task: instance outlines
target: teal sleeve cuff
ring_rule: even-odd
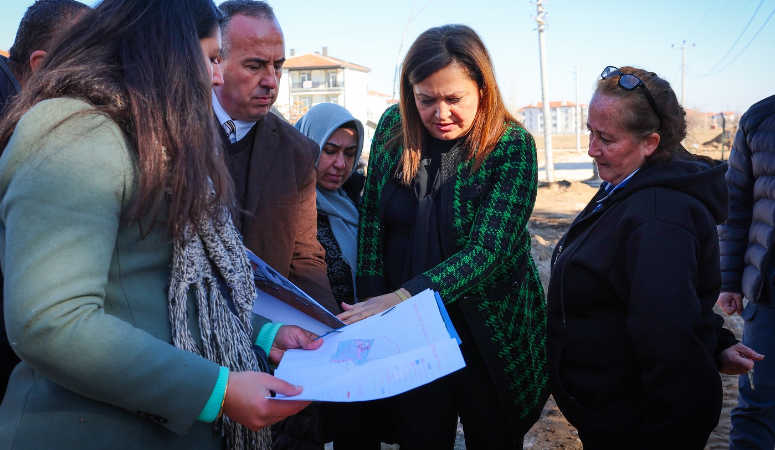
[[[197,420],[208,423],[212,423],[217,418],[223,403],[229,376],[229,369],[225,367],[221,366],[216,383],[211,395],[202,411],[197,418]]]
[[[278,323],[274,323],[270,322],[265,324],[261,329],[256,340],[255,344],[264,350],[267,356],[269,355],[270,351],[276,335],[279,329],[284,324]]]

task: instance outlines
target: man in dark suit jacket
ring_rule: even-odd
[[[222,24],[223,47],[221,69],[225,84],[214,88],[213,102],[215,113],[223,127],[227,144],[226,161],[234,181],[238,206],[245,211],[235,221],[243,235],[245,245],[276,270],[335,314],[342,311],[332,295],[326,272],[323,247],[317,241],[316,181],[315,166],[318,154],[318,145],[269,111],[276,98],[285,53],[283,33],[270,6],[263,2],[248,0],[228,0],[218,7],[226,14]]]

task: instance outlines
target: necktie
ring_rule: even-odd
[[[235,143],[237,141],[236,134],[236,127],[233,121],[231,120],[227,120],[223,125],[224,129],[226,132],[228,136],[231,143]]]

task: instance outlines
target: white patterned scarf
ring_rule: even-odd
[[[242,240],[226,211],[221,211],[221,216],[200,221],[197,225],[187,224],[183,233],[175,239],[171,280],[168,295],[170,317],[174,346],[202,356],[232,371],[260,371],[257,360],[252,348],[252,306],[256,295],[251,268],[242,244]],[[216,431],[226,438],[226,449],[246,449],[267,450],[271,448],[271,436],[268,428],[254,432],[225,416],[214,423]],[[188,316],[198,314],[202,349],[195,343],[188,325]],[[215,269],[229,289],[236,313],[232,312],[219,287],[218,276]],[[188,311],[187,292],[192,288],[196,296],[197,311]]]

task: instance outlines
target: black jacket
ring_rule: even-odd
[[[650,449],[702,449],[718,421],[722,399],[721,383],[714,355],[736,343],[731,332],[721,329],[724,320],[712,311],[721,283],[716,225],[727,217],[727,199],[723,163],[711,168],[706,164],[692,161],[675,161],[644,166],[622,189],[615,192],[596,213],[592,211],[605,192],[602,188],[572,225],[555,250],[548,299],[548,341],[551,390],[561,411],[583,436],[584,432],[623,437]]]
[[[5,105],[10,98],[12,96],[20,91],[20,85],[11,72],[7,64],[7,57],[0,55],[0,117],[2,117],[2,113]]]
[[[0,271],[0,401],[2,401],[11,372],[20,360],[14,352],[9,344],[4,324],[3,307],[3,289],[4,279]],[[19,92],[20,88],[18,83],[11,72],[7,64],[7,58],[0,55],[0,118],[3,118],[3,110],[9,98]]]
[[[729,160],[729,167],[726,177],[728,184],[730,204],[729,219],[718,228],[721,244],[722,292],[743,293],[748,300],[759,301],[769,261],[772,257],[771,249],[775,241],[775,95],[754,104],[741,118]],[[772,283],[773,273],[766,275]]]

